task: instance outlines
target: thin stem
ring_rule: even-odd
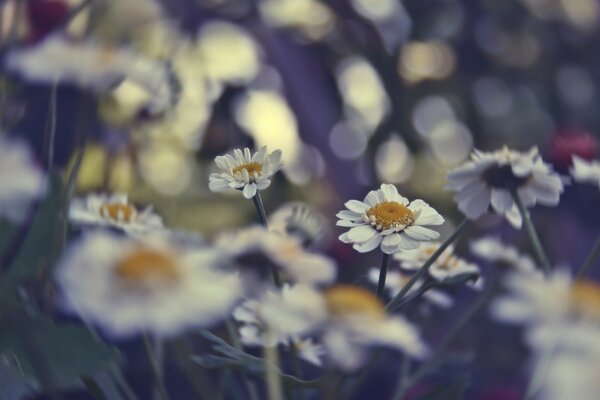
[[[389,254],[383,253],[382,252],[382,257],[381,261],[379,278],[377,290],[377,295],[380,299],[384,297],[384,292],[386,280],[388,264],[389,260]]]
[[[278,370],[279,370],[279,355],[277,346],[264,346],[265,370],[265,379],[269,400],[283,400],[283,391],[282,384]],[[267,335],[271,335],[271,332],[267,332]]]
[[[262,200],[262,198],[258,189],[256,193],[256,194],[252,199],[256,208],[260,222],[265,228],[268,228],[266,213],[264,207]]]
[[[48,142],[47,165],[47,170],[50,172],[54,162],[54,154],[56,131],[57,107],[57,100],[58,82],[53,83],[51,91],[48,115]]]
[[[404,396],[409,388],[416,383],[438,365],[445,349],[451,342],[480,310],[487,305],[488,302],[497,291],[499,284],[496,282],[470,306],[464,314],[460,318],[447,332],[431,355],[430,359],[417,370],[413,376],[406,380],[404,384],[400,383],[392,399],[399,400]]]
[[[530,381],[523,399],[525,400],[529,400],[533,399],[539,390],[543,382],[548,367],[556,349],[558,343],[556,342],[544,350],[541,360],[538,363],[535,369],[533,376]]]
[[[590,253],[586,259],[583,265],[579,271],[576,276],[576,280],[580,280],[585,278],[591,269],[595,264],[597,260],[600,255],[600,237],[598,237]]]
[[[151,338],[147,335],[143,335],[143,340],[145,349],[151,368],[155,382],[155,386],[157,395],[160,400],[169,400],[169,396],[164,381],[162,371],[162,366],[159,360],[159,355],[156,347],[152,342]]]
[[[123,391],[128,400],[139,400],[137,396],[119,369],[116,367],[110,370],[110,375],[113,380],[118,387]]]
[[[401,290],[386,306],[386,310],[395,310],[402,301],[404,297],[419,279],[421,279],[428,271],[433,264],[446,249],[449,246],[458,239],[468,225],[469,221],[465,218],[458,226],[449,238],[443,243],[440,246],[434,253],[425,263],[411,278]]]
[[[511,193],[521,215],[531,242],[537,257],[544,269],[545,274],[549,274],[552,268],[547,256],[544,250],[534,225],[528,212],[517,191],[512,187]]]
[[[226,327],[231,341],[233,346],[238,350],[243,351],[243,348],[238,335],[235,325],[231,319],[226,319]],[[258,393],[256,387],[253,382],[251,382],[245,370],[242,370],[240,373],[250,400],[258,400]]]

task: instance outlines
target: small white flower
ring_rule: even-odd
[[[318,242],[325,236],[325,232],[327,228],[325,217],[306,204],[299,202],[293,202],[285,204],[275,211],[269,218],[269,227],[272,231],[298,238],[306,247],[310,247]]]
[[[422,242],[427,242],[438,238],[440,233],[424,227],[428,225],[441,225],[445,219],[434,209],[422,200],[409,201],[398,193],[397,189],[394,185],[382,184],[381,189],[369,192],[363,202],[356,200],[351,200],[345,203],[347,210],[340,211],[337,215],[339,219],[336,225],[352,229],[338,237],[343,243],[354,243],[353,248],[361,253],[368,252],[381,245],[381,250],[388,255],[403,250],[417,249]]]
[[[156,237],[144,242],[126,238],[106,231],[95,231],[87,234],[81,239],[71,245],[56,271],[56,281],[62,294],[62,302],[65,309],[80,315],[82,319],[98,325],[108,334],[115,337],[122,337],[142,333],[149,333],[160,336],[174,335],[189,327],[203,327],[212,325],[227,317],[240,298],[242,292],[239,277],[234,274],[227,274],[215,271],[220,254],[211,249],[186,250],[172,245]]]
[[[233,156],[228,154],[216,157],[215,162],[222,172],[218,173],[212,173],[209,178],[209,189],[214,192],[219,192],[231,189],[242,190],[245,198],[249,199],[255,196],[258,190],[264,190],[270,185],[272,176],[282,167],[281,158],[281,150],[276,150],[268,155],[266,146],[262,146],[257,153],[251,154],[250,148],[238,149],[233,150]]]
[[[595,184],[596,186],[600,186],[600,161],[595,160],[591,161],[586,160],[576,156],[573,156],[573,165],[570,170],[571,176],[578,182]]]
[[[12,222],[19,223],[23,221],[32,203],[44,196],[46,189],[44,173],[35,163],[29,147],[25,143],[14,141],[4,138],[0,138],[0,218],[5,218]]]
[[[510,192],[511,187],[517,191],[525,206],[530,208],[538,203],[548,206],[554,206],[558,205],[563,188],[563,182],[560,176],[554,172],[549,164],[544,163],[536,147],[527,152],[519,152],[505,148],[494,152],[474,151],[470,160],[449,173],[446,188],[456,192],[455,199],[460,210],[470,219],[477,219],[486,213],[491,206],[495,212],[506,217],[514,227],[520,228],[522,224],[522,218]]]
[[[84,198],[73,199],[70,205],[69,216],[70,222],[77,225],[90,226],[99,226],[112,227],[123,231],[128,234],[134,236],[147,234],[165,229],[161,217],[155,214],[150,206],[139,212],[135,206],[129,203],[126,194],[115,193],[111,195],[95,194],[90,194]]]
[[[272,269],[280,272],[287,281],[316,285],[333,283],[336,276],[336,266],[333,260],[325,256],[305,250],[299,240],[293,237],[281,235],[267,230],[260,226],[254,226],[233,232],[221,234],[214,243],[226,261],[238,269],[243,277],[248,289],[251,293],[261,289],[264,284],[271,281]]]
[[[381,301],[371,293],[358,287],[339,285],[331,288],[321,293],[307,286],[297,285],[290,289],[293,293],[287,296],[278,295],[262,300],[257,309],[258,315],[267,326],[279,333],[302,335],[313,334],[319,337],[331,362],[347,371],[354,371],[366,361],[369,347],[383,346],[402,351],[416,357],[424,357],[428,352],[415,327],[401,317],[386,315]]]
[[[499,238],[491,237],[485,237],[471,242],[470,247],[472,253],[482,259],[488,261],[496,263],[503,263],[516,269],[523,272],[536,272],[536,264],[528,255],[522,254],[514,247],[504,244]]]

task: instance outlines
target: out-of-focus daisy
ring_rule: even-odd
[[[190,327],[210,326],[227,317],[241,296],[241,283],[237,275],[218,272],[214,269],[219,259],[219,254],[210,249],[189,250],[176,247],[158,238],[142,242],[104,231],[97,231],[88,234],[71,245],[56,271],[56,280],[61,292],[65,309],[80,315],[82,319],[98,325],[108,334],[117,337],[146,333],[162,336],[172,335]]]
[[[69,212],[69,218],[71,222],[76,225],[91,226],[103,226],[116,228],[125,232],[131,235],[141,235],[162,230],[164,227],[161,217],[155,214],[150,206],[140,211],[132,204],[128,202],[127,194],[116,193],[111,195],[97,194],[90,194],[84,198],[76,198],[71,201]]]
[[[281,151],[277,150],[271,153],[267,153],[267,146],[262,146],[257,153],[252,154],[249,148],[237,149],[233,150],[233,156],[229,154],[215,158],[215,163],[222,172],[216,173],[212,173],[209,178],[209,187],[211,191],[219,192],[231,189],[241,190],[245,198],[249,199],[255,196],[258,190],[264,190],[270,185],[272,176],[282,167],[281,158]]]
[[[536,266],[533,260],[528,255],[522,254],[514,247],[503,243],[500,239],[493,237],[484,237],[471,242],[470,247],[472,253],[482,259],[488,261],[496,263],[503,263],[523,272],[536,272]]]
[[[335,286],[322,293],[308,287],[297,285],[289,290],[293,292],[287,296],[278,295],[261,302],[257,310],[260,317],[268,327],[276,332],[297,333],[313,333],[318,335],[324,346],[328,357],[332,363],[347,371],[355,371],[367,360],[369,347],[382,346],[402,351],[416,357],[424,357],[427,353],[427,349],[414,326],[399,316],[390,316],[385,313],[383,304],[375,295],[361,288],[343,285]]]
[[[600,352],[582,348],[578,351],[556,351],[552,358],[548,361],[541,387],[539,398],[546,400],[562,400],[566,399],[593,400],[597,399],[600,388],[600,374],[598,370],[598,365],[600,362]],[[597,330],[595,338],[597,344],[600,340],[600,331]]]
[[[284,204],[269,217],[269,229],[275,232],[296,237],[307,247],[317,243],[325,235],[326,227],[326,220],[324,216],[314,209],[306,204],[298,202]]]
[[[389,298],[394,298],[410,280],[410,276],[395,270],[387,271],[387,278],[385,284],[385,290],[388,292]],[[452,297],[445,292],[434,288],[432,288],[423,293],[423,299],[424,299],[431,304],[444,309],[451,307],[454,303]],[[379,268],[371,268],[368,272],[368,280],[377,286],[379,280],[380,270]],[[419,290],[424,283],[424,280],[418,280],[410,289],[406,295],[411,295]]]
[[[270,25],[277,27],[290,27],[298,29],[308,38],[312,40],[318,40],[330,33],[335,24],[335,16],[329,7],[321,1],[315,0],[261,0],[259,3],[259,10],[264,20]]]
[[[600,186],[600,162],[595,160],[593,161],[588,161],[582,158],[573,155],[573,165],[570,170],[571,176],[578,182],[595,184],[596,186]]]
[[[31,152],[28,146],[24,143],[4,138],[0,138],[0,218],[5,218],[13,222],[19,223],[24,219],[30,206],[34,201],[39,199],[44,196],[46,189],[45,178],[43,172],[35,163]]]
[[[446,188],[456,192],[455,199],[460,210],[470,219],[477,219],[486,213],[491,205],[494,211],[501,215],[505,216],[514,227],[520,228],[522,224],[522,218],[511,194],[511,188],[515,189],[526,207],[532,207],[538,203],[548,206],[556,206],[564,189],[561,177],[553,171],[551,166],[543,162],[536,147],[527,152],[519,152],[505,148],[494,152],[474,151],[470,160],[449,173]]]
[[[360,252],[368,252],[381,245],[381,250],[387,254],[392,254],[401,250],[417,249],[422,242],[427,242],[438,238],[440,233],[424,227],[430,225],[441,225],[445,219],[434,209],[422,200],[409,201],[398,193],[397,189],[394,185],[382,184],[381,189],[369,192],[363,202],[356,200],[351,200],[345,203],[347,210],[340,211],[337,215],[339,219],[336,225],[352,229],[338,237],[343,243],[354,243],[353,248]]]
[[[333,282],[336,276],[336,266],[333,260],[323,255],[306,251],[299,240],[290,236],[284,236],[267,230],[260,226],[254,226],[233,232],[221,234],[216,240],[215,245],[226,260],[240,271],[249,291],[254,292],[257,288],[261,289],[264,283],[269,281],[273,270],[278,271],[289,281],[310,284],[328,284]]]

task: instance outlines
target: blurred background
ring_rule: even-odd
[[[472,149],[495,150],[505,145],[522,151],[538,145],[546,161],[565,174],[573,154],[592,160],[598,151],[600,60],[600,3],[596,0],[255,0],[95,0],[3,1],[1,30],[3,43],[35,47],[61,20],[84,2],[85,8],[62,29],[73,42],[91,39],[109,48],[127,48],[170,65],[176,99],[172,107],[158,115],[146,111],[147,94],[126,79],[100,94],[71,84],[32,84],[10,72],[2,74],[2,127],[12,135],[27,138],[36,151],[39,163],[47,166],[49,117],[55,116],[53,168],[64,171],[80,167],[75,192],[126,191],[136,203],[153,205],[169,227],[198,232],[209,238],[221,230],[257,222],[253,205],[234,192],[214,194],[208,191],[208,175],[215,170],[214,157],[237,147],[266,145],[283,151],[284,168],[263,196],[268,214],[287,201],[305,201],[320,210],[330,221],[329,240],[322,249],[338,260],[342,282],[364,283],[367,269],[379,262],[376,254],[357,257],[352,249],[336,240],[335,214],[349,198],[359,198],[383,182],[396,184],[407,198],[424,198],[448,218],[441,231],[449,233],[460,217],[449,193],[442,190],[448,170],[468,159]],[[484,314],[456,341],[457,363],[424,385],[461,382],[469,373],[468,399],[512,399],[520,396],[527,377],[526,352],[517,330],[493,325]],[[599,192],[593,187],[568,187],[557,209],[536,208],[532,213],[553,264],[580,267],[600,228]],[[528,252],[528,238],[492,215],[476,224],[457,247],[469,259],[468,240],[490,233]],[[428,339],[435,341],[455,318],[462,302],[469,303],[476,293],[458,294],[459,305],[449,310],[408,310],[419,321]],[[384,359],[364,390],[373,398],[384,398],[398,373],[397,356]],[[491,266],[481,265],[485,275],[498,273]]]

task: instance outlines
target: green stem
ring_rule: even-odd
[[[428,271],[433,264],[446,249],[454,242],[458,239],[468,225],[469,221],[465,218],[458,226],[449,238],[443,243],[440,246],[434,253],[425,263],[411,278],[401,290],[386,306],[385,309],[393,311],[401,304],[404,297],[419,279],[421,279]]]
[[[512,196],[520,212],[533,248],[539,261],[543,267],[546,275],[550,273],[552,268],[547,256],[544,250],[534,225],[529,214],[516,189],[512,188],[511,191]]]
[[[252,199],[254,203],[255,207],[257,211],[260,223],[266,228],[268,228],[268,226],[266,214],[263,203],[261,195],[259,190],[257,190],[256,194]]]
[[[47,165],[47,169],[49,173],[52,168],[54,161],[54,153],[56,133],[57,104],[57,98],[58,84],[56,81],[52,86],[51,91],[48,115],[48,127],[47,125],[48,133],[48,142]]]
[[[232,343],[235,348],[243,352],[243,348],[238,336],[238,334],[235,325],[231,319],[226,319],[226,325],[229,336]],[[258,393],[256,387],[253,382],[251,382],[245,370],[242,370],[240,373],[250,400],[258,400]]]
[[[144,345],[146,352],[151,368],[152,372],[155,382],[156,393],[160,400],[169,400],[169,396],[164,381],[162,367],[159,356],[159,352],[157,351],[157,347],[153,344],[151,338],[147,335],[143,335],[143,339]]]
[[[265,370],[265,382],[267,387],[268,397],[269,400],[283,400],[283,392],[282,383],[279,374],[279,355],[277,346],[264,346]],[[273,333],[267,332],[267,336]]]
[[[576,276],[576,280],[580,280],[585,278],[598,259],[598,256],[600,256],[600,237],[598,237],[590,253],[586,259],[583,265],[579,271]]]
[[[386,280],[388,264],[389,260],[389,254],[383,253],[382,252],[382,256],[380,268],[380,272],[377,290],[377,295],[380,299],[384,297],[384,292]]]
[[[404,384],[400,383],[392,399],[399,400],[404,396],[409,388],[416,383],[438,365],[443,355],[444,350],[451,342],[480,310],[487,305],[488,302],[496,292],[499,286],[499,283],[493,283],[487,291],[487,292],[480,296],[467,310],[460,318],[447,332],[431,355],[430,359],[417,370],[413,376],[406,380]]]

